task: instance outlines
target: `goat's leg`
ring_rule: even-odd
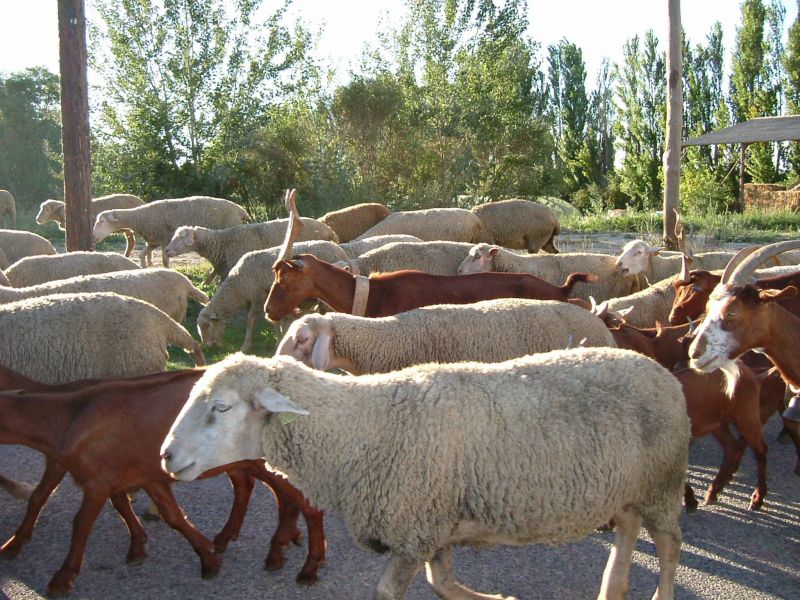
[[[633,507],[628,506],[623,508],[613,515],[615,526],[615,540],[603,576],[599,598],[604,600],[624,598],[628,590],[631,561],[632,554],[642,523],[642,518]]]
[[[241,469],[237,469],[226,472],[233,488],[234,496],[230,513],[227,521],[223,528],[214,538],[214,545],[216,553],[223,553],[230,542],[238,538],[256,480]]]
[[[141,523],[135,514],[131,506],[130,500],[126,492],[120,492],[111,495],[110,497],[112,504],[119,514],[129,531],[130,542],[129,549],[126,560],[130,564],[141,564],[147,556],[145,545],[147,539],[147,535]]]
[[[684,488],[684,501],[685,509],[687,513],[696,511],[698,506],[698,502],[696,499],[693,488],[687,483],[685,483]]]
[[[84,489],[83,501],[79,510],[74,519],[72,537],[69,553],[61,567],[54,575],[47,587],[47,592],[50,597],[65,595],[72,587],[72,583],[79,573],[83,560],[87,541],[92,528],[108,497],[107,493],[96,490]]]
[[[144,486],[145,491],[149,494],[156,504],[163,519],[167,524],[181,533],[188,541],[200,558],[201,562],[201,573],[203,578],[211,578],[217,574],[221,564],[221,558],[213,553],[213,544],[191,525],[173,495],[169,484],[165,482],[151,482]]]
[[[452,547],[448,547],[438,550],[430,562],[426,563],[427,580],[439,597],[448,600],[514,600],[500,595],[489,595],[476,592],[465,587],[457,582],[453,573]]]
[[[766,475],[767,459],[767,446],[764,440],[763,431],[759,420],[755,423],[748,423],[739,425],[740,432],[744,440],[752,450],[756,460],[757,468],[757,486],[751,496],[751,501],[749,506],[749,510],[758,510],[763,504],[767,491]]]
[[[733,436],[727,424],[725,424],[716,429],[712,434],[720,445],[723,452],[723,461],[715,478],[712,482],[705,494],[704,505],[711,505],[715,503],[717,498],[738,468],[746,446],[742,441]]]
[[[301,584],[314,584],[318,579],[317,570],[326,563],[326,541],[323,524],[323,512],[311,506],[301,493],[285,478],[266,469],[263,463],[259,462],[257,466],[252,467],[254,475],[270,487],[275,495],[279,513],[279,523],[271,543],[270,552],[265,563],[265,568],[270,569],[269,562],[276,548],[282,548],[290,541],[297,543],[302,533],[297,528],[298,509],[303,514],[308,532],[308,550],[306,560],[295,580]]]
[[[36,522],[41,511],[52,493],[63,479],[67,471],[65,467],[55,461],[47,458],[45,470],[41,480],[34,490],[29,499],[25,516],[14,534],[0,549],[0,553],[5,558],[11,559],[17,556],[24,545],[30,540]]]
[[[412,582],[414,578],[422,567],[422,563],[407,559],[395,554],[388,564],[378,584],[375,594],[375,600],[399,600],[403,598],[405,592]]]
[[[0,487],[13,497],[20,500],[30,498],[33,489],[27,484],[22,484],[12,480],[0,474]]]
[[[789,439],[792,441],[795,446],[798,458],[794,471],[794,474],[800,476],[800,422],[792,420],[784,419],[784,431]]]
[[[135,247],[135,236],[133,230],[124,230],[124,234],[126,238],[126,247],[124,255],[127,259],[131,256],[132,252]]]

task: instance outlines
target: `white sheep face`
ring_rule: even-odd
[[[646,242],[642,240],[632,240],[623,247],[621,253],[616,260],[616,269],[623,275],[627,276],[649,271],[651,266],[651,257],[658,254],[662,249],[658,247],[651,246]]]
[[[118,220],[112,211],[103,211],[97,215],[93,231],[93,240],[96,245],[98,243],[113,233],[120,229],[117,225]]]
[[[35,219],[38,224],[44,224],[51,221],[59,220],[59,205],[61,209],[61,217],[63,220],[63,213],[64,203],[50,199],[41,203],[39,211]]]
[[[197,326],[199,334],[203,343],[208,346],[216,346],[220,344],[226,327],[226,321],[219,318],[212,312],[204,308],[199,313],[197,319]]]
[[[491,245],[485,243],[481,243],[471,248],[468,255],[458,267],[457,273],[461,275],[493,271],[494,263],[494,259],[500,251],[500,247]]]
[[[164,250],[167,256],[172,257],[177,256],[192,251],[194,244],[194,231],[189,227],[183,226],[177,229],[172,239]]]
[[[305,317],[293,322],[280,342],[276,351],[276,355],[284,355],[289,356],[313,368],[312,359],[312,353],[314,349],[316,338],[316,333],[310,325],[306,323]]]
[[[176,479],[186,481],[195,479],[205,471],[223,465],[246,459],[257,459],[261,457],[261,434],[264,420],[251,413],[258,405],[246,402],[235,389],[224,385],[217,389],[206,387],[201,377],[165,439],[161,449],[162,469]]]

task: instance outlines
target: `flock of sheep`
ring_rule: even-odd
[[[800,384],[800,364],[794,363],[800,323],[795,297],[800,279],[800,242],[740,252],[691,253],[681,232],[682,252],[669,253],[636,239],[617,255],[557,252],[558,220],[548,207],[526,200],[497,201],[473,208],[393,212],[377,203],[352,206],[316,219],[299,217],[294,190],[286,195],[287,219],[249,224],[246,210],[224,199],[199,197],[144,202],[126,193],[93,200],[95,243],[118,231],[127,237],[126,253],[58,253],[46,239],[28,232],[0,229],[0,443],[26,444],[47,456],[46,473],[34,491],[0,475],[0,487],[29,501],[26,517],[0,554],[15,557],[29,539],[43,504],[68,471],[85,493],[67,558],[47,587],[51,594],[67,593],[79,572],[91,526],[108,498],[129,527],[131,562],[143,559],[145,534],[125,492],[140,486],[150,495],[163,519],[185,536],[199,556],[204,577],[221,567],[216,553],[236,537],[255,478],[270,484],[282,509],[265,565],[279,569],[284,545],[297,538],[296,518],[302,513],[309,527],[308,558],[297,580],[313,583],[326,554],[321,510],[339,512],[362,547],[392,555],[375,597],[400,599],[423,566],[433,590],[442,598],[489,598],[457,583],[452,566],[453,545],[566,543],[606,526],[615,528],[614,547],[601,581],[600,598],[625,596],[633,546],[643,525],[656,545],[660,573],[655,598],[672,598],[682,539],[678,516],[698,506],[686,479],[689,440],[712,433],[724,449],[724,462],[704,501],[714,503],[749,445],[760,467],[750,508],[759,509],[766,497],[764,422],[777,411],[800,456],[800,407],[788,400]],[[227,526],[211,543],[187,521],[168,484],[224,472],[232,479],[236,497]],[[282,338],[273,359],[238,353],[206,368],[201,346],[220,344],[227,323],[243,310],[248,312],[242,352],[252,351],[254,325],[262,313],[274,321]],[[207,259],[219,284],[211,299],[169,265],[169,259],[189,251]],[[178,373],[164,373],[169,345],[186,349],[199,367]],[[64,203],[43,201],[36,221],[65,223]],[[690,296],[703,307],[709,297],[709,318],[702,322],[702,308],[683,323],[674,316]],[[202,344],[183,328],[189,299],[203,305],[196,322]],[[13,197],[0,190],[0,213],[14,220]],[[138,264],[129,259],[137,235],[145,241]],[[164,268],[152,268],[152,251],[160,247]],[[703,292],[696,282],[704,276],[715,282]],[[777,264],[756,271],[769,258]]]

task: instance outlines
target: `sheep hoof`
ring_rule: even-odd
[[[791,437],[787,429],[784,427],[780,432],[777,437],[777,441],[781,444],[787,444],[791,442]]]

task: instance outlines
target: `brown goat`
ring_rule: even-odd
[[[761,413],[759,381],[750,369],[740,362],[739,367],[741,375],[737,380],[732,397],[728,398],[724,391],[724,374],[720,371],[704,374],[686,368],[673,373],[682,385],[691,424],[691,438],[696,439],[711,433],[719,442],[724,454],[723,461],[717,474],[705,495],[705,505],[713,504],[738,467],[745,445],[752,449],[756,459],[758,474],[757,486],[752,494],[749,509],[756,510],[762,506],[767,492],[766,479],[767,446],[764,440]],[[698,506],[692,491],[687,483],[685,495],[687,511]],[[742,435],[742,441],[737,440],[728,428],[732,422]]]
[[[687,318],[696,319],[704,313],[706,304],[713,290],[721,279],[721,275],[717,275],[704,270],[694,270],[689,273],[688,279],[683,280],[679,279],[672,283],[676,292],[669,318],[671,325],[685,322]],[[760,279],[756,282],[754,287],[758,289],[781,289],[791,285],[800,286],[800,271],[783,275]],[[794,314],[800,315],[800,298],[790,298],[781,301],[782,306]]]
[[[312,582],[316,580],[316,571],[326,555],[321,512],[309,507],[297,490],[281,477],[266,471],[263,461],[244,461],[221,467],[203,475],[210,476],[225,471],[231,479],[236,496],[228,522],[212,544],[189,523],[169,488],[173,480],[161,470],[159,453],[163,440],[203,369],[185,371],[161,373],[131,380],[108,381],[72,392],[50,393],[0,394],[0,443],[25,444],[42,452],[49,458],[44,476],[31,497],[25,518],[15,534],[0,550],[7,557],[14,557],[30,537],[37,517],[48,497],[68,471],[83,491],[83,502],[74,522],[71,546],[67,558],[48,584],[48,594],[62,594],[68,592],[81,567],[86,544],[94,522],[108,497],[126,522],[131,536],[128,560],[134,562],[144,559],[146,534],[131,508],[125,490],[142,486],[155,502],[164,521],[184,535],[200,557],[203,577],[213,576],[219,570],[220,560],[213,550],[222,551],[238,534],[253,487],[253,476],[272,486],[278,500],[280,520],[264,566],[270,570],[283,565],[282,548],[301,535],[295,524],[299,510],[306,516],[309,533],[309,553],[297,580]]]
[[[419,271],[398,271],[391,273],[372,274],[369,278],[369,293],[364,316],[371,317],[389,316],[419,307],[438,304],[463,304],[504,297],[567,301],[573,285],[579,282],[594,282],[598,277],[585,273],[571,273],[562,287],[558,287],[530,274],[498,273],[493,272],[468,275],[433,275]],[[275,278],[264,308],[269,320],[277,321],[292,313],[302,301],[316,297],[331,306],[335,311],[351,313],[355,296],[356,277],[346,270],[322,261],[311,255],[301,254],[290,260],[278,260],[273,267]]]

